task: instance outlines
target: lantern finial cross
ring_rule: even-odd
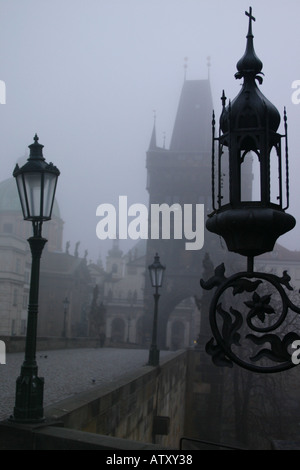
[[[247,12],[246,10],[245,15],[249,17],[249,25],[248,36],[252,35],[252,21],[256,21],[255,17],[252,14],[252,7],[249,7],[249,12]]]

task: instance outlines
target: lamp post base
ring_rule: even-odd
[[[155,366],[159,365],[159,359],[160,351],[155,347],[157,346],[151,346],[149,352],[149,356],[148,365]]]
[[[10,419],[11,421],[23,423],[35,423],[42,422],[46,419],[44,418],[43,403],[44,379],[33,374],[31,375],[22,374],[22,371],[16,382],[16,392],[14,412]]]

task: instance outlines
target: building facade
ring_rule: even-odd
[[[106,267],[99,283],[98,307],[102,302],[105,309],[105,336],[107,345],[115,345],[126,344],[132,346],[148,347],[151,340],[151,333],[145,327],[145,283],[149,276],[146,264],[146,256],[147,244],[146,240],[140,240],[129,252],[124,254],[118,247],[118,241],[115,240],[106,260]],[[200,322],[199,310],[193,299],[184,299],[174,310],[168,319],[167,327],[166,348],[174,350],[191,346],[197,337],[194,332],[199,332]],[[149,307],[153,314],[153,295]]]
[[[62,252],[63,223],[57,201],[55,201],[51,220],[43,223],[43,236],[48,240],[42,253],[40,275],[38,336],[62,336],[67,320],[67,334],[71,336],[86,334],[88,319],[88,308],[91,294],[90,289],[89,274],[85,258],[79,258],[77,254],[71,255],[66,251]],[[26,334],[31,266],[31,254],[27,240],[32,234],[32,225],[23,219],[16,183],[13,177],[0,183],[0,336],[21,336]],[[68,316],[66,320],[63,302],[68,297]]]

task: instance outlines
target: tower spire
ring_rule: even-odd
[[[154,116],[154,120],[152,133],[149,146],[149,150],[153,150],[157,148],[156,137],[156,112],[157,111],[153,110]]]
[[[207,62],[208,76],[208,80],[210,80],[210,72],[211,62],[211,58],[209,55],[207,58]]]
[[[184,81],[186,81],[187,65],[188,61],[188,57],[185,57],[184,60]]]

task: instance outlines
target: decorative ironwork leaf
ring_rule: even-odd
[[[211,355],[212,357],[212,361],[216,366],[221,367],[227,367],[231,368],[233,367],[233,363],[226,356],[223,350],[218,344],[214,346],[214,338],[212,338],[207,344],[205,349],[206,349],[207,354]]]
[[[265,343],[270,343],[271,349],[263,349],[254,356],[249,359],[254,362],[258,361],[264,357],[266,357],[275,362],[285,362],[291,360],[291,356],[288,351],[288,347],[296,340],[300,339],[300,337],[296,333],[290,332],[282,340],[277,336],[273,334],[268,334],[258,337],[252,334],[247,335],[246,338],[250,340],[257,345],[261,345]]]
[[[236,310],[231,307],[230,310],[231,313],[235,318],[234,322],[232,319],[232,316],[226,311],[222,308],[222,304],[217,305],[217,311],[222,318],[223,322],[222,335],[225,342],[230,346],[233,344],[240,346],[239,342],[241,337],[238,331],[241,327],[243,323],[243,318],[240,312]]]
[[[251,281],[247,279],[241,278],[243,279],[238,279],[234,281],[233,286],[233,295],[239,294],[245,292],[252,292],[256,290],[257,288],[262,282],[261,280]]]
[[[226,278],[224,274],[225,272],[225,266],[223,262],[222,264],[217,267],[214,272],[214,276],[212,276],[209,280],[205,281],[204,282],[202,278],[200,281],[200,284],[203,289],[207,290],[211,290],[211,289],[220,285],[226,280]]]
[[[290,284],[289,282],[291,279],[291,278],[288,274],[286,270],[284,272],[283,270],[283,275],[282,277],[278,279],[280,283],[284,285],[288,290],[293,290],[293,288]]]

